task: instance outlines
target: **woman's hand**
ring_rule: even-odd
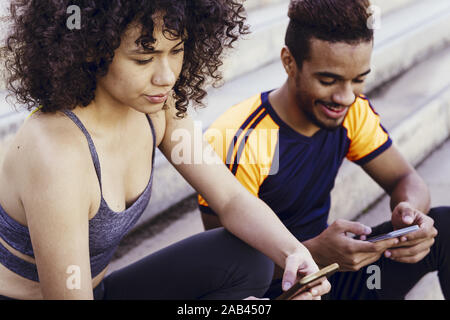
[[[319,271],[319,268],[306,248],[301,248],[287,257],[282,283],[282,287],[283,291],[287,291],[296,283],[302,278],[308,275]],[[290,300],[313,300],[311,299],[319,300],[321,296],[329,292],[331,288],[331,285],[327,279],[323,277],[319,284],[300,294]]]
[[[285,270],[282,282],[283,291],[289,290],[293,284],[297,283],[301,278],[319,271],[319,269],[309,252],[304,248],[299,248],[298,250],[286,258]],[[322,277],[314,282],[316,284],[307,291],[304,290],[288,300],[320,300],[321,296],[329,292],[331,288],[331,286],[326,277]],[[270,300],[268,299],[263,299],[252,296],[243,300]]]

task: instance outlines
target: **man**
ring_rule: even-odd
[[[450,225],[450,208],[437,208],[430,210],[430,198],[427,186],[394,146],[388,132],[382,127],[379,117],[363,94],[364,82],[370,71],[374,32],[367,27],[369,2],[365,0],[292,0],[289,9],[290,21],[286,35],[286,44],[281,53],[281,60],[288,76],[287,81],[278,89],[255,96],[231,108],[215,121],[205,136],[232,172],[249,191],[263,200],[275,211],[282,222],[309,249],[318,265],[323,267],[337,261],[341,271],[330,278],[332,289],[327,299],[402,299],[421,277],[429,272],[437,270],[445,298],[450,298],[450,239],[445,231]],[[330,193],[334,185],[334,180],[345,157],[361,166],[391,197],[392,219],[372,229],[354,221],[337,220],[328,227],[327,222],[330,205]],[[419,224],[420,230],[402,237],[374,243],[364,241],[369,234],[374,235],[405,227]],[[199,204],[206,229],[220,226],[220,222],[200,195]],[[368,277],[367,267],[374,264],[381,268],[381,289],[372,290],[366,285]],[[272,298],[281,293],[280,276],[279,271],[267,296]],[[348,237],[347,233],[355,234],[356,238]],[[231,131],[234,138],[228,139]]]

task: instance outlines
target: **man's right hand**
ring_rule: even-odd
[[[351,233],[363,239],[371,233],[371,228],[360,223],[356,222],[339,219],[331,225],[318,236],[303,243],[309,250],[317,264],[322,267],[337,262],[340,266],[340,271],[357,271],[361,268],[378,260],[385,251],[400,242],[397,238],[380,241],[375,243],[354,239],[348,236],[347,233]]]

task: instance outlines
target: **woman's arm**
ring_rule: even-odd
[[[292,235],[275,214],[264,202],[251,194],[244,188],[226,167],[214,152],[207,152],[209,161],[200,160],[199,153],[209,148],[209,144],[203,140],[200,128],[195,129],[193,121],[189,118],[175,121],[173,111],[168,110],[166,114],[166,130],[164,138],[160,146],[162,152],[181,174],[207,201],[209,205],[218,215],[224,227],[241,239],[265,254],[281,267],[285,269],[284,282],[294,283],[297,275],[297,270],[301,271],[302,265],[308,274],[319,269],[312,259],[308,250]],[[192,155],[191,157],[184,157],[185,161],[180,163],[180,150]],[[181,135],[184,139],[178,139]]]
[[[93,299],[89,254],[88,219],[90,204],[89,188],[86,184],[89,169],[85,155],[88,146],[74,143],[73,138],[65,138],[63,134],[59,136],[50,136],[43,130],[33,130],[33,139],[22,139],[22,145],[16,148],[18,163],[18,188],[22,204],[26,213],[27,224],[30,232],[42,292],[44,299]]]

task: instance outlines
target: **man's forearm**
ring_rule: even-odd
[[[330,264],[330,259],[328,259],[320,254],[320,251],[318,247],[317,249],[316,242],[316,238],[312,238],[301,243],[309,250],[314,260],[318,265],[321,269],[322,268]]]
[[[390,206],[392,211],[400,202],[408,202],[411,206],[427,215],[430,209],[430,195],[428,187],[422,178],[418,174],[414,172],[406,176],[399,181],[396,186],[391,193],[391,197]]]

